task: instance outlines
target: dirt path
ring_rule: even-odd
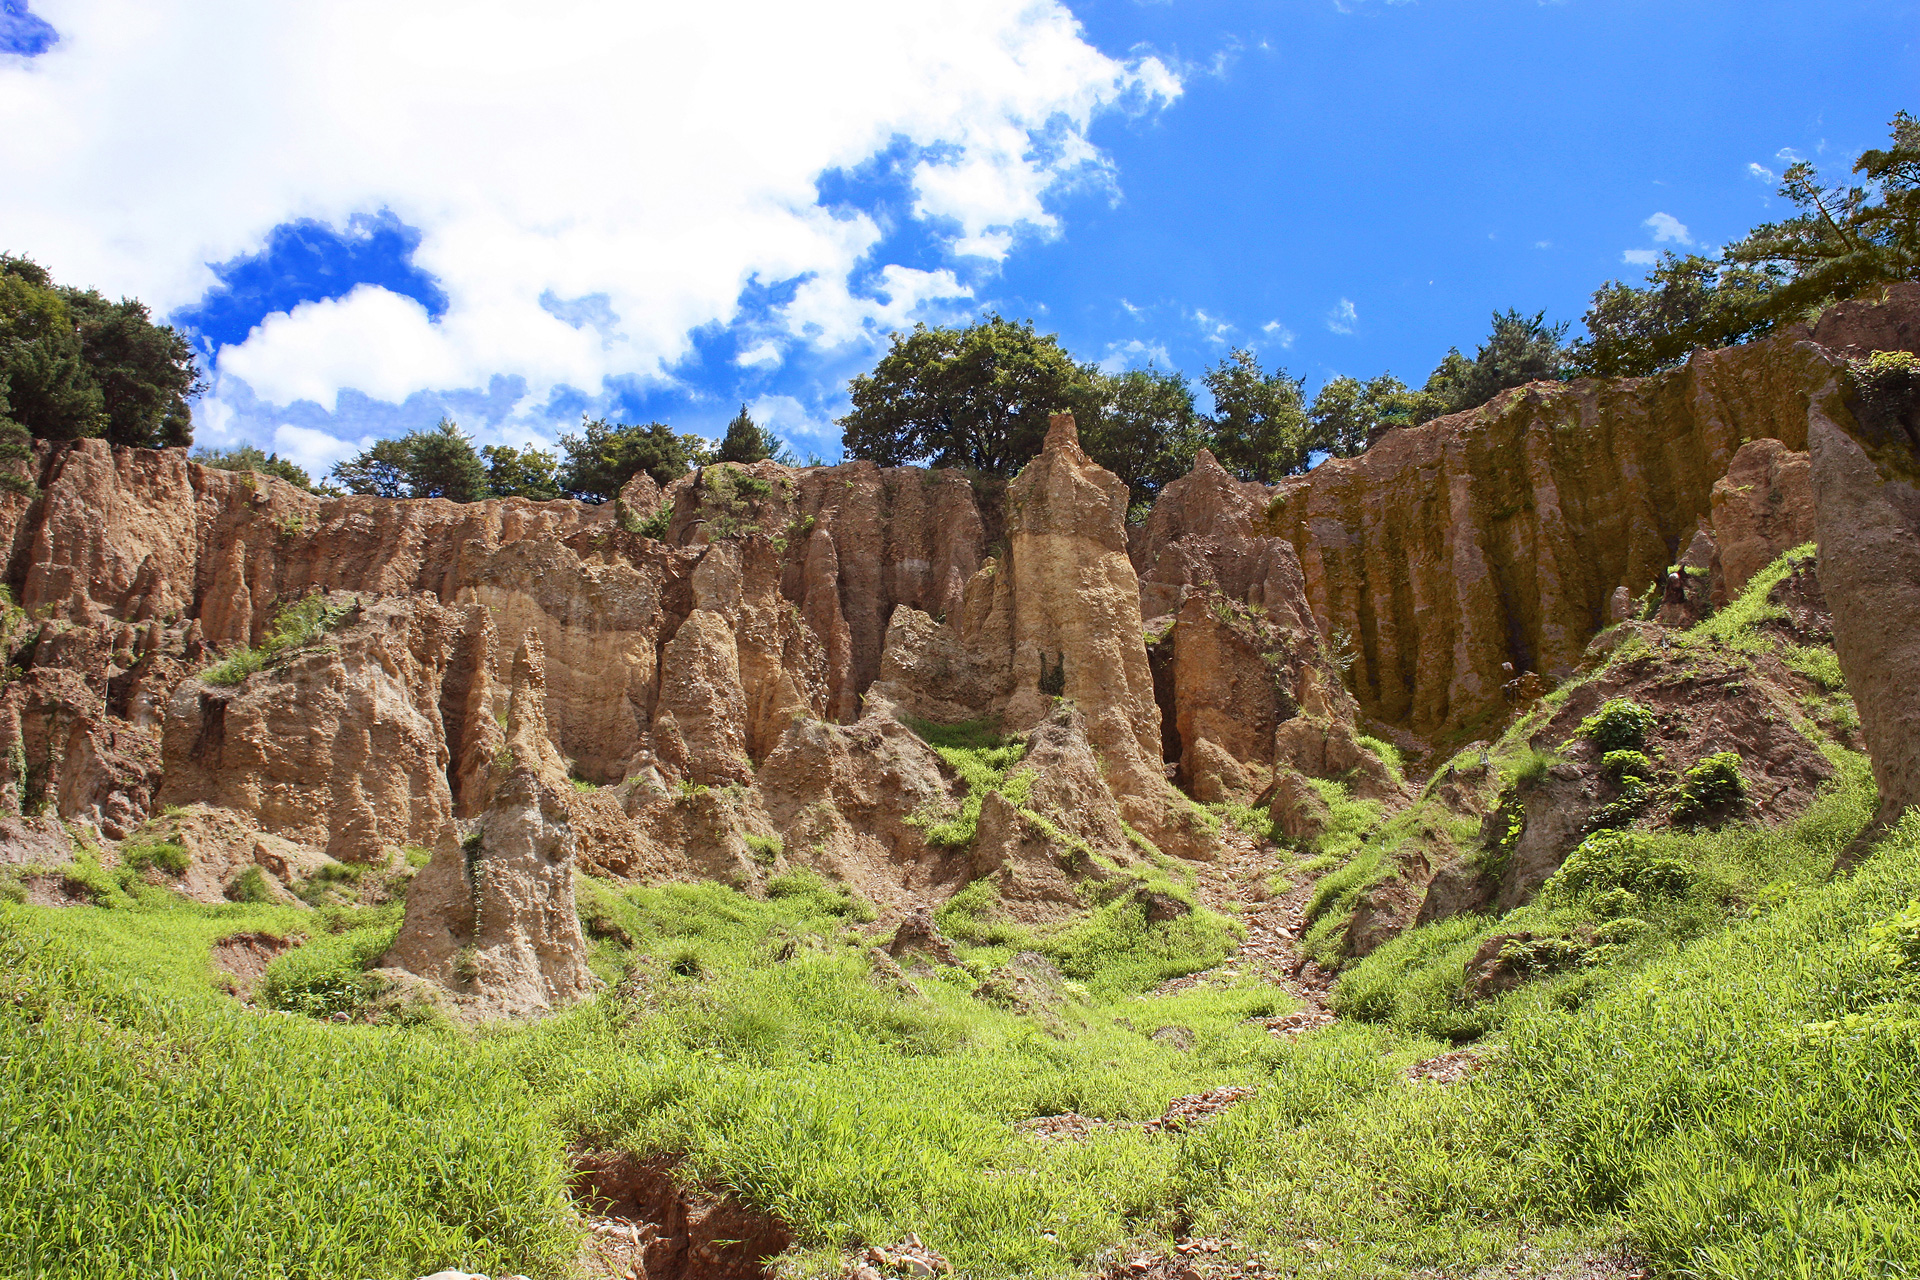
[[[1300,1000],[1297,1012],[1262,1020],[1275,1035],[1292,1035],[1333,1021],[1328,1005],[1332,976],[1304,956],[1300,948],[1306,909],[1315,881],[1290,873],[1296,861],[1292,852],[1229,827],[1221,832],[1221,854],[1214,862],[1195,864],[1195,893],[1204,907],[1240,918],[1247,928],[1244,940],[1220,967],[1164,984],[1157,993],[1166,994],[1196,986],[1249,976],[1278,988]],[[1269,885],[1277,876],[1292,882],[1292,887],[1277,895],[1269,892]]]

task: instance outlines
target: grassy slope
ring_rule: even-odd
[[[622,889],[583,880],[582,909],[603,936],[593,960],[617,985],[598,1001],[532,1028],[466,1033],[431,1024],[360,1027],[244,1010],[216,992],[205,956],[214,939],[244,929],[341,931],[276,963],[275,991],[320,1013],[359,998],[353,966],[392,930],[385,916],[174,904],[148,892],[110,908],[0,908],[0,1251],[11,1273],[106,1277],[134,1268],[191,1275],[413,1277],[441,1266],[562,1276],[578,1240],[561,1187],[570,1142],[682,1153],[693,1170],[795,1224],[806,1265],[828,1266],[838,1245],[918,1233],[975,1276],[1070,1274],[1119,1241],[1184,1231],[1232,1233],[1283,1271],[1355,1277],[1469,1273],[1480,1264],[1625,1238],[1666,1276],[1860,1276],[1920,1270],[1911,1118],[1920,1099],[1920,817],[1910,817],[1849,880],[1828,881],[1824,867],[1866,819],[1868,786],[1854,760],[1807,818],[1775,835],[1738,830],[1662,837],[1692,875],[1628,945],[1513,993],[1476,1013],[1507,1047],[1481,1076],[1448,1088],[1408,1085],[1402,1067],[1446,1047],[1425,1033],[1460,1034],[1457,951],[1487,920],[1420,929],[1348,975],[1344,999],[1369,990],[1373,1015],[1283,1044],[1244,1020],[1283,1009],[1274,991],[1241,987],[1142,997],[1158,979],[1217,959],[1226,933],[1212,917],[1149,929],[1134,897],[1109,901],[1073,930],[1037,938],[992,923],[971,899],[945,913],[964,965],[913,974],[917,995],[874,973],[851,932],[858,906],[822,883],[791,876],[764,902],[719,886]],[[1103,1130],[1086,1143],[1043,1144],[1017,1135],[1018,1119],[1069,1110],[1119,1121],[1155,1116],[1169,1098],[1224,1083],[1258,1084],[1258,1096],[1190,1135]],[[1024,1017],[971,994],[1019,946],[1048,950],[1072,979],[1047,1017]],[[1190,1053],[1149,1039],[1170,1023],[1196,1033]]]

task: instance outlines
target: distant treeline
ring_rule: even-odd
[[[1567,342],[1568,325],[1511,309],[1493,316],[1490,333],[1470,357],[1452,348],[1417,389],[1386,373],[1370,379],[1334,378],[1308,401],[1303,381],[1235,349],[1201,375],[1215,409],[1202,415],[1184,375],[1150,367],[1113,373],[1074,359],[1053,336],[991,313],[972,325],[897,332],[873,370],[850,383],[851,412],[840,420],[845,454],[887,465],[923,463],[1009,477],[1039,450],[1052,412],[1073,411],[1088,454],[1128,481],[1136,515],[1206,447],[1235,475],[1264,483],[1305,470],[1321,457],[1357,455],[1387,429],[1478,406],[1509,386],[1584,376],[1642,376],[1681,364],[1694,351],[1746,341],[1885,283],[1920,279],[1920,122],[1903,110],[1891,123],[1891,146],[1860,155],[1849,183],[1826,186],[1810,162],[1797,162],[1784,173],[1779,193],[1798,211],[1710,255],[1667,253],[1639,285],[1613,280],[1596,291],[1584,318],[1586,337]],[[142,303],[54,285],[43,268],[23,258],[0,256],[0,460],[25,456],[28,437],[71,439],[92,436],[149,448],[191,443],[187,398],[201,389],[190,345],[170,327],[153,325]],[[587,420],[554,451],[475,445],[451,420],[376,445],[339,465],[319,487],[293,463],[250,447],[198,456],[209,465],[270,472],[308,488],[392,497],[609,499],[640,470],[662,483],[708,462],[786,459],[778,440],[742,408],[717,445],[666,425]]]

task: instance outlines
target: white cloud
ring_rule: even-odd
[[[329,473],[334,465],[370,447],[375,442],[371,436],[355,441],[343,440],[320,430],[282,423],[274,429],[272,440],[272,450],[291,460],[317,479]]]
[[[1552,242],[1549,240],[1538,240],[1533,245],[1538,249],[1545,250],[1552,248]]]
[[[1205,341],[1218,345],[1225,345],[1234,327],[1231,323],[1224,321],[1200,308],[1196,308],[1189,312],[1189,317],[1200,331]]]
[[[1627,264],[1649,266],[1654,264],[1658,259],[1657,251],[1650,249],[1629,249],[1622,252],[1622,261]]]
[[[1087,136],[1102,111],[1155,109],[1180,95],[1180,79],[1152,56],[1123,64],[1095,50],[1061,0],[983,0],[964,6],[849,0],[825,8],[759,0],[720,0],[697,7],[559,0],[536,13],[502,0],[257,5],[166,0],[42,0],[38,7],[63,37],[45,56],[0,62],[0,119],[35,123],[0,131],[0,221],[11,247],[30,252],[63,279],[141,297],[161,313],[195,300],[215,281],[206,265],[258,250],[273,225],[304,216],[343,226],[350,214],[387,208],[424,234],[414,261],[442,283],[450,307],[437,323],[413,302],[372,287],[267,319],[219,364],[272,403],[307,397],[327,406],[348,386],[385,399],[521,376],[532,404],[563,382],[592,391],[608,376],[658,377],[690,351],[690,331],[733,318],[744,285],[805,279],[781,322],[795,337],[841,345],[969,292],[952,271],[884,267],[873,297],[852,282],[883,233],[871,218],[820,208],[814,183],[825,169],[856,165],[902,138],[923,152],[911,173],[919,214],[946,220],[955,254],[998,262],[1024,237],[1058,233],[1048,194],[1072,182],[1111,183],[1110,164]],[[190,157],[180,152],[181,121],[190,122]]]
[[[1791,147],[1783,147],[1776,154],[1776,159],[1791,164],[1802,160],[1806,158]]]
[[[1293,346],[1296,336],[1292,330],[1276,319],[1262,326],[1262,332],[1270,342],[1284,349],[1289,349]]]
[[[1776,179],[1775,173],[1767,168],[1751,161],[1747,167],[1748,176],[1767,183],[1773,183]]]
[[[1122,296],[1119,300],[1119,305],[1126,311],[1129,316],[1137,320],[1144,316],[1146,309],[1132,303]]]
[[[1115,374],[1125,369],[1153,363],[1163,370],[1172,368],[1172,360],[1168,350],[1163,344],[1134,339],[1123,343],[1110,344],[1105,355],[1097,364],[1104,373]]]
[[[1354,333],[1357,322],[1357,309],[1352,301],[1343,297],[1335,307],[1330,311],[1326,320],[1326,327],[1335,334],[1347,335]]]
[[[1687,226],[1671,215],[1664,212],[1655,212],[1642,223],[1652,232],[1652,237],[1656,243],[1674,242],[1684,246],[1690,245],[1694,243]]]

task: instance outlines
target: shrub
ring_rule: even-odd
[[[1607,890],[1624,889],[1644,897],[1681,895],[1691,887],[1696,877],[1690,865],[1676,858],[1657,853],[1644,837],[1620,831],[1599,831],[1584,840],[1543,887],[1542,896],[1577,899],[1590,897]]]
[[[274,897],[259,866],[249,867],[235,879],[227,890],[227,897],[234,902],[255,904],[272,902]]]
[[[1642,750],[1609,750],[1603,754],[1602,765],[1607,774],[1617,781],[1630,779],[1643,782],[1652,780],[1654,773],[1654,764]]]
[[[1549,751],[1541,751],[1529,745],[1502,763],[1502,770],[1512,786],[1530,786],[1539,783],[1554,765],[1560,762],[1559,754]]]
[[[1590,739],[1604,754],[1619,751],[1642,751],[1646,744],[1646,736],[1656,723],[1655,713],[1647,707],[1627,699],[1610,699],[1596,713],[1582,721],[1576,732]]]
[[[185,871],[192,861],[191,855],[185,847],[173,841],[143,841],[129,841],[121,847],[121,856],[124,864],[142,871],[157,868],[169,874],[177,875]]]
[[[783,843],[780,839],[761,836],[753,833],[745,833],[743,839],[756,861],[764,865],[772,865],[779,857],[783,851]]]
[[[1728,751],[1710,754],[1688,769],[1683,776],[1679,797],[1674,810],[1674,821],[1682,823],[1697,823],[1718,812],[1724,812],[1745,797],[1745,782],[1739,770],[1740,759],[1737,753]]]

